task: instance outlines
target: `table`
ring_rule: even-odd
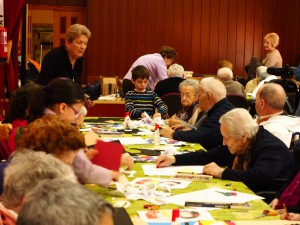
[[[257,221],[266,220],[277,220],[281,217],[277,216],[264,217],[257,219],[253,219],[261,214],[263,210],[267,209],[272,210],[264,201],[260,200],[250,201],[251,207],[250,209],[221,209],[210,212],[213,217],[217,220],[253,220]],[[214,187],[242,192],[252,194],[254,193],[249,189],[241,182],[232,181],[217,179],[213,178],[210,182],[192,181],[188,188],[183,190],[181,189],[172,189],[172,193],[177,194],[199,190]],[[117,193],[114,187],[106,189],[96,185],[87,185],[87,187],[91,189],[105,198],[105,199],[113,204],[121,200],[126,200],[126,198]],[[143,206],[150,203],[143,200],[132,201],[130,206],[126,209],[128,213],[131,217],[137,215],[137,211],[145,210]],[[138,177],[144,177],[144,174],[142,168],[143,163],[135,163],[133,170],[137,171],[133,178],[128,177],[129,182],[130,181]],[[181,208],[185,208],[172,204],[159,206],[159,210]],[[193,150],[202,148],[199,144],[192,146]],[[186,150],[191,148],[191,146],[180,147],[180,150]],[[143,147],[147,147],[147,145],[135,145],[133,146],[139,148]],[[125,150],[129,151],[132,146],[125,146]],[[123,136],[131,136],[130,134],[126,134]]]
[[[88,108],[88,112],[87,116],[92,117],[124,117],[125,113],[125,101],[124,99],[122,100],[118,100],[114,101],[108,100],[95,100],[95,106],[93,107]]]

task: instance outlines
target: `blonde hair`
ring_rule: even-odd
[[[233,65],[230,61],[226,60],[220,60],[218,64],[218,68],[217,66],[218,69],[226,67],[231,69],[232,71],[233,69]]]
[[[84,35],[89,39],[91,37],[91,33],[89,29],[85,26],[80,24],[73,24],[67,29],[65,37],[65,41],[71,43],[77,37],[82,36],[80,35]]]
[[[279,41],[280,39],[278,35],[279,34],[273,33],[269,33],[265,35],[263,39],[265,43],[267,41],[271,43],[275,48],[279,45]]]

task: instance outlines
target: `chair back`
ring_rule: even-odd
[[[161,99],[168,107],[168,114],[170,117],[178,112],[182,107],[181,102],[180,93],[176,92],[170,92],[172,93],[168,93],[162,96]]]
[[[239,108],[243,108],[248,110],[249,106],[247,101],[246,98],[240,95],[228,95],[226,96],[228,100],[228,101],[232,103],[235,107]]]
[[[108,77],[100,76],[101,92],[101,94],[102,96],[114,94],[117,92],[118,87],[118,83],[119,79],[118,76],[112,77]]]

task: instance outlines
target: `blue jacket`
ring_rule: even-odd
[[[274,179],[289,179],[294,174],[295,168],[293,157],[286,145],[280,140],[261,126],[256,136],[256,140],[254,145],[250,152],[252,150],[249,169],[245,171],[239,170],[233,170],[232,166],[235,156],[231,154],[226,146],[221,145],[212,149],[208,152],[200,151],[175,156],[176,162],[174,165],[203,165],[214,162],[221,167],[227,167],[222,174],[222,179],[240,181],[247,185],[253,192],[262,191],[277,191],[281,188],[274,184]]]
[[[210,149],[217,146],[222,144],[222,136],[220,130],[220,125],[219,120],[222,115],[236,107],[234,107],[226,98],[224,98],[214,105],[211,109],[206,112],[206,118],[202,121],[197,129],[193,129],[188,131],[176,131],[173,135],[173,139],[194,143],[198,143],[202,145],[206,149]]]

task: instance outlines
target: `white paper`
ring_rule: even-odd
[[[136,186],[140,186],[148,182],[154,183],[157,187],[162,188],[169,189],[167,190],[174,189],[183,189],[187,188],[191,181],[184,180],[180,180],[174,179],[175,180],[169,179],[150,178],[146,177],[139,177],[130,182],[132,185]]]
[[[105,141],[110,140],[108,141],[115,140],[119,140],[122,145],[131,145],[138,144],[136,145],[144,144],[148,144],[143,138],[139,137],[124,137],[120,138],[101,138],[102,141]]]
[[[156,165],[154,164],[151,164],[147,165],[142,165],[143,170],[145,175],[154,176],[158,175],[159,176],[174,176],[177,172],[194,173],[203,173],[203,167],[205,166],[173,166],[160,168],[156,168]]]
[[[227,189],[215,188],[210,188],[202,190],[177,195],[167,198],[167,202],[182,206],[184,206],[186,201],[197,202],[197,201],[201,202],[214,203],[246,203],[253,200],[263,199],[262,197],[252,194],[250,194],[234,191],[236,194],[236,196],[226,196],[223,194],[217,192],[234,192],[232,191]]]
[[[172,210],[149,210],[147,211],[137,211],[137,212],[142,220],[149,223],[152,222],[171,222],[172,216]],[[180,221],[183,222],[195,221],[204,220],[214,220],[210,213],[205,210],[199,209],[180,209]]]

